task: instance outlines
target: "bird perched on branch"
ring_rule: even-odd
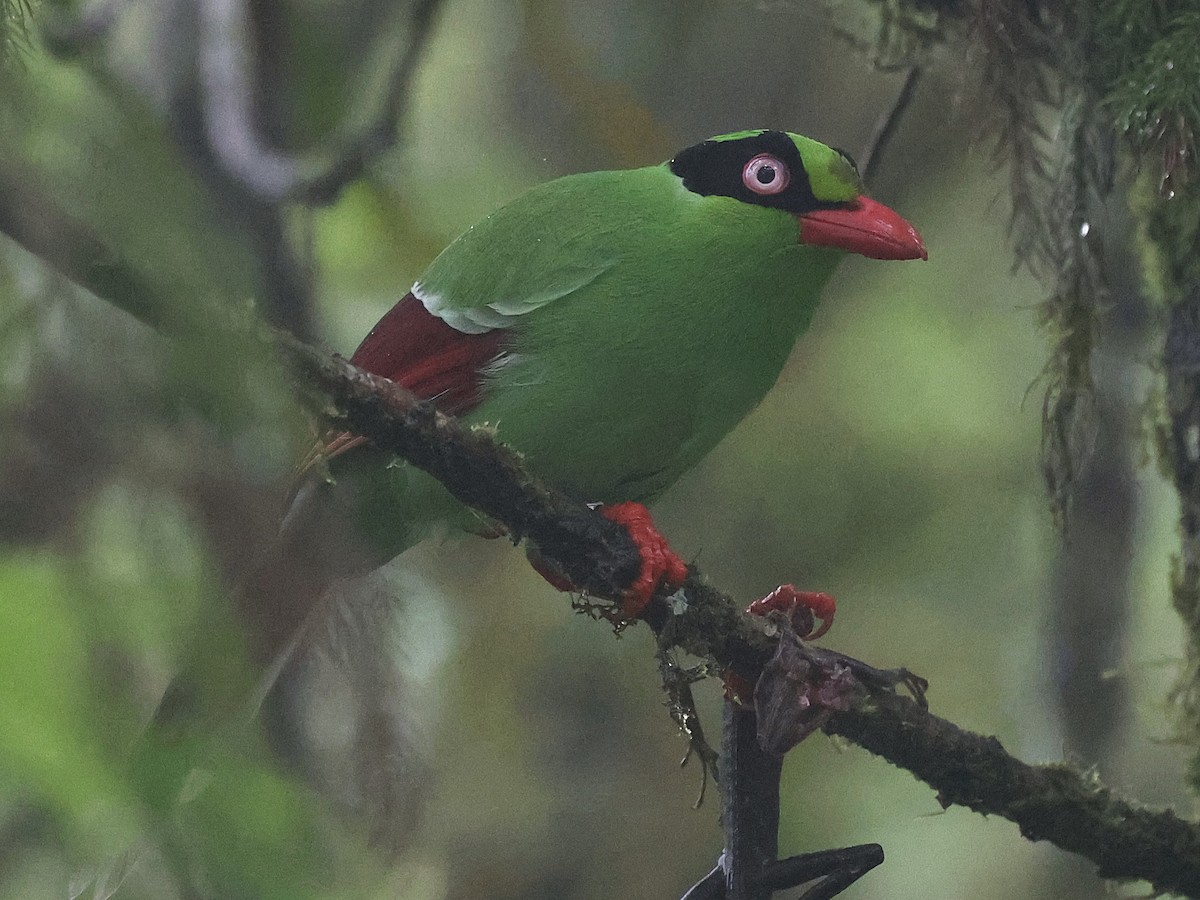
[[[360,344],[351,361],[374,374],[385,376],[469,422],[493,427],[499,439],[523,453],[532,471],[580,500],[599,503],[606,515],[624,524],[643,551],[644,564],[620,611],[625,618],[637,617],[661,581],[681,581],[686,568],[654,530],[643,507],[707,454],[772,388],[799,335],[808,327],[826,281],[847,252],[884,260],[927,258],[916,229],[891,209],[866,197],[855,165],[847,154],[809,138],[781,131],[757,130],[719,136],[686,149],[659,166],[565,176],[534,188],[481,221],[448,246]],[[351,434],[334,434],[320,444],[292,500],[272,566],[281,576],[258,612],[269,646],[282,646],[331,581],[375,568],[440,527],[479,524],[437,481]],[[358,535],[352,551],[329,536],[352,532]]]

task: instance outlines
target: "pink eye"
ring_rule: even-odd
[[[756,193],[764,195],[780,194],[788,185],[790,176],[786,164],[777,158],[768,154],[761,154],[748,161],[743,170],[743,182],[747,188]]]

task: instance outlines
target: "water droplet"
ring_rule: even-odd
[[[1090,231],[1090,224],[1086,221],[1081,224],[1079,231],[1080,238],[1086,238]]]
[[[1166,70],[1171,71],[1174,67],[1173,61],[1166,61],[1165,66]]]

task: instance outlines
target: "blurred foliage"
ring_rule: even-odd
[[[101,239],[105,262],[143,278],[164,305],[126,309],[185,337],[171,341],[63,280],[13,244],[0,243],[0,685],[0,898],[252,897],[555,898],[676,896],[711,866],[720,844],[714,803],[692,811],[699,775],[675,769],[684,748],[662,708],[649,636],[635,627],[618,640],[577,616],[504,543],[462,539],[416,548],[386,578],[400,617],[397,659],[407,676],[416,737],[432,764],[423,823],[400,858],[384,862],[268,749],[252,716],[256,686],[229,595],[275,527],[280,493],[311,434],[276,363],[235,344],[217,320],[246,313],[261,292],[256,228],[180,137],[179,119],[200,67],[181,4],[126,4],[105,34],[63,60],[35,44],[0,69],[0,165]],[[944,41],[961,41],[966,25],[955,3],[838,3],[835,21],[802,3],[447,0],[413,85],[400,145],[325,209],[289,208],[283,228],[318,281],[319,317],[331,346],[347,352],[454,234],[530,185],[565,172],[654,162],[704,135],[764,124],[801,130],[857,151],[899,86],[846,49],[845,32],[884,70],[918,61],[931,69],[872,190],[921,226],[932,253],[928,265],[895,267],[848,261],[780,384],[754,416],[658,505],[659,525],[722,586],[749,600],[786,580],[829,591],[841,599],[835,645],[878,664],[905,664],[931,679],[934,709],[1034,760],[1060,757],[1064,727],[1049,700],[1072,660],[1055,644],[1049,597],[1057,549],[1038,478],[1039,404],[1026,398],[1047,357],[1033,312],[1045,289],[1012,268],[1005,227],[1015,193],[1015,243],[1046,241],[1084,266],[1098,235],[1080,236],[1080,219],[1119,232],[1121,214],[1076,193],[1072,175],[1100,114],[1129,131],[1143,161],[1163,151],[1153,125],[1194,105],[1194,16],[1165,2],[1100,4],[1088,92],[1041,93],[1047,50],[1020,43],[982,63],[988,111],[1007,121],[1014,176],[999,180],[969,147],[976,115],[948,116],[946,98],[980,93],[938,60]],[[1055,852],[1026,844],[1010,825],[940,808],[929,790],[865,756],[814,737],[788,760],[782,844],[787,852],[880,840],[890,858],[848,897],[1070,896],[1049,865]],[[283,146],[307,150],[374,105],[387,59],[406,46],[405,4],[280,5],[280,54],[271,60],[270,134]],[[1143,483],[1131,582],[1132,624],[1112,673],[1133,699],[1100,774],[1147,802],[1179,802],[1183,750],[1162,741],[1172,727],[1164,704],[1180,628],[1164,604],[1170,497],[1152,476]],[[1170,285],[1200,215],[1157,193],[1165,170],[1142,165],[1135,216]],[[175,674],[193,672],[202,722],[145,735],[144,727]],[[1137,349],[1119,377],[1128,397],[1142,397],[1152,379],[1149,351]],[[1107,312],[1084,284],[1086,322],[1057,326],[1077,336]],[[713,724],[719,699],[711,686],[701,700]],[[1047,225],[1042,202],[1069,210]],[[1076,53],[1055,61],[1059,74],[1082,60]],[[1074,354],[1081,378],[1097,363]],[[1058,138],[1048,157],[1040,131]],[[1077,891],[1099,889],[1076,873]]]
[[[1193,390],[1194,353],[1179,350],[1198,338],[1180,327],[1200,290],[1200,204],[1193,175],[1200,111],[1200,16],[1190,0],[1047,3],[980,0],[973,4],[912,4],[917,11],[968,12],[972,25],[966,42],[981,56],[983,99],[999,158],[1009,163],[1013,216],[1010,225],[1018,258],[1048,286],[1041,315],[1054,343],[1044,373],[1042,465],[1053,516],[1066,533],[1075,504],[1090,502],[1110,518],[1113,531],[1130,529],[1132,501],[1112,499],[1126,494],[1131,413],[1162,401],[1147,424],[1158,431],[1162,465],[1172,475],[1181,503],[1181,545],[1172,579],[1172,599],[1192,637],[1186,671],[1174,694],[1182,709],[1185,741],[1200,747],[1200,644],[1194,639],[1200,593],[1200,505],[1189,436],[1197,424],[1188,398]],[[1165,389],[1135,396],[1127,391],[1128,354],[1145,317],[1139,298],[1144,292],[1165,311],[1152,337],[1162,349]],[[1139,236],[1139,285],[1114,263],[1132,231]],[[1111,643],[1124,613],[1118,605],[1112,615],[1114,626],[1096,642]],[[1108,614],[1093,601],[1073,615]],[[1126,581],[1128,569],[1117,565],[1109,580]],[[1079,646],[1071,652],[1078,660],[1092,651]]]

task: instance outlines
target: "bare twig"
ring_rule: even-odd
[[[255,92],[252,85],[253,68],[248,10],[242,0],[202,0],[197,6],[200,27],[198,60],[205,139],[222,169],[258,198],[271,203],[281,202],[294,188],[300,176],[300,163],[292,156],[269,147],[263,142],[255,113]]]
[[[174,103],[174,121],[181,144],[190,149],[194,165],[213,182],[231,217],[245,225],[260,264],[263,302],[270,321],[307,340],[314,336],[311,271],[292,246],[285,207],[291,200],[311,204],[330,202],[379,155],[394,145],[408,90],[429,37],[440,0],[418,0],[408,13],[409,44],[393,65],[381,105],[364,128],[334,152],[319,151],[297,156],[266,144],[254,79],[254,43],[245,0],[200,0],[199,7],[199,90],[184,90]]]
[[[320,204],[332,202],[343,187],[362,174],[372,161],[393,146],[410,84],[427,43],[440,0],[418,0],[409,17],[409,44],[393,65],[380,107],[361,131],[344,142],[329,161],[328,155],[292,155],[266,145],[256,120],[247,10],[242,0],[204,0],[199,4],[201,21],[200,61],[205,129],[208,142],[226,173],[237,179],[244,188],[262,200],[275,203],[291,200]]]
[[[346,142],[328,168],[297,187],[293,194],[298,198],[312,203],[330,203],[345,185],[361,175],[370,163],[393,146],[409,92],[409,88],[432,32],[432,27],[442,0],[420,0],[411,13],[409,47],[390,74],[387,90],[378,113],[360,134]]]
[[[770,900],[773,889],[762,885],[760,875],[768,865],[776,862],[778,853],[779,790],[783,759],[764,750],[759,743],[757,717],[753,709],[744,708],[731,698],[725,700],[722,764],[725,775],[722,786],[723,808],[722,820],[725,831],[724,867],[726,874],[726,900]]]
[[[179,304],[177,312],[173,312],[175,305],[162,302],[161,295],[154,285],[131,267],[113,259],[106,242],[83,222],[75,218],[40,188],[32,174],[6,160],[0,172],[0,232],[44,261],[59,273],[156,328],[170,332],[187,327],[191,320],[189,304]]]
[[[863,180],[869,185],[879,168],[880,162],[897,130],[921,80],[922,70],[920,66],[914,65],[908,69],[902,87],[891,107],[877,122],[871,137],[858,162]]]

